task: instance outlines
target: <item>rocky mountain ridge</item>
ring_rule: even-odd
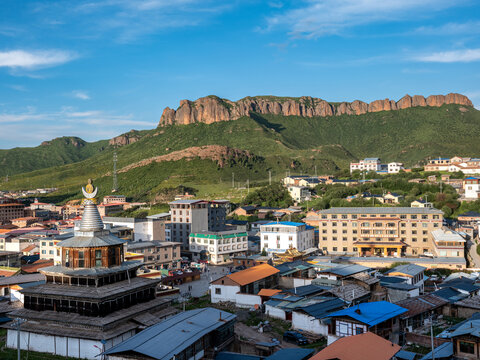
[[[273,114],[289,116],[320,117],[347,115],[359,115],[371,112],[398,110],[420,106],[440,107],[444,104],[455,104],[467,106],[472,106],[470,99],[464,95],[453,93],[445,95],[431,95],[426,98],[420,95],[411,96],[406,95],[396,102],[390,99],[378,100],[367,103],[357,100],[352,102],[330,103],[322,99],[305,96],[299,98],[266,96],[246,97],[235,102],[215,96],[209,96],[200,98],[195,101],[181,100],[180,105],[176,110],[165,108],[160,119],[159,126],[176,125],[185,125],[193,123],[204,123],[208,124],[217,122],[235,120],[243,116],[248,116],[252,112],[263,114]]]

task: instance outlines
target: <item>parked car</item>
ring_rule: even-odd
[[[283,335],[283,339],[284,341],[294,343],[298,345],[306,345],[308,344],[308,340],[301,334],[299,332],[293,331],[286,331]]]

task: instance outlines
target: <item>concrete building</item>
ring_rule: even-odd
[[[413,208],[433,208],[433,204],[432,203],[422,199],[419,199],[412,202],[411,202],[410,206]]]
[[[302,202],[311,198],[311,195],[310,188],[305,186],[299,186],[291,185],[287,187],[288,191],[293,200],[297,202]]]
[[[126,201],[126,196],[124,195],[108,195],[103,197],[103,204],[118,203],[125,203]]]
[[[225,200],[208,201],[200,200],[177,200],[169,203],[170,207],[171,219],[170,231],[171,241],[182,243],[182,251],[189,251],[189,237],[190,233],[198,233],[206,231],[221,231],[225,229],[225,224],[227,209],[229,202]]]
[[[144,255],[143,263],[149,268],[162,269],[176,269],[181,267],[181,250],[180,252],[181,243],[161,241],[144,241],[140,242],[135,242],[127,245],[127,251],[135,253],[139,253]]]
[[[381,162],[380,158],[366,158],[362,160],[361,160],[357,163],[350,163],[350,173],[357,170],[362,171],[373,171],[375,172],[380,171],[386,168],[387,167],[386,165],[382,165]]]
[[[406,283],[414,286],[418,288],[422,294],[424,290],[424,273],[427,268],[413,264],[403,264],[405,265],[400,265],[386,272],[384,276],[391,276],[404,279]]]
[[[24,207],[25,208],[24,204],[7,202],[3,202],[5,203],[0,203],[0,224],[9,223],[12,219],[19,218],[23,217],[25,213]]]
[[[389,174],[393,174],[398,173],[402,170],[404,170],[403,163],[395,162],[391,162],[387,164],[387,170]]]
[[[261,248],[270,253],[277,253],[284,252],[288,249],[294,248],[301,251],[314,247],[314,228],[303,223],[289,222],[271,222],[264,225],[260,226],[260,230]]]
[[[434,248],[434,255],[441,257],[456,257],[465,258],[465,245],[466,241],[461,235],[454,231],[447,228],[432,231],[432,235],[434,240],[435,247]]]
[[[112,227],[116,226],[129,228],[133,230],[133,242],[142,241],[152,241],[156,240],[163,241],[165,240],[165,227],[168,217],[164,218],[149,217],[145,218],[135,218],[113,217],[103,217],[103,223]]]
[[[443,212],[437,209],[425,208],[397,207],[347,207],[343,208],[332,208],[315,212],[310,212],[304,220],[308,225],[319,227],[319,248],[328,253],[337,253],[356,254],[362,256],[370,256],[374,255],[383,256],[421,255],[433,253],[435,246],[431,231],[442,228]]]
[[[434,171],[449,171],[450,162],[450,158],[442,158],[440,157],[435,159],[429,160],[428,164],[424,167],[425,172]]]
[[[468,177],[463,180],[463,185],[464,195],[466,199],[470,199],[475,200],[479,199],[480,191],[480,178],[474,177]]]
[[[208,260],[209,263],[216,265],[233,262],[233,257],[240,255],[246,255],[248,251],[248,234],[245,232],[240,232],[236,230],[232,230],[230,231],[210,232],[192,233],[189,235],[190,241],[190,251],[194,260]]]

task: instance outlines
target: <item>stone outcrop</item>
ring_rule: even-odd
[[[444,104],[457,104],[467,106],[472,106],[472,102],[466,96],[454,93],[446,95],[432,95],[426,98],[420,95],[411,96],[407,94],[397,102],[389,99],[376,100],[368,104],[358,100],[351,102],[344,102],[332,104],[324,100],[305,96],[298,98],[266,96],[247,97],[235,102],[214,96],[201,97],[195,101],[181,100],[180,105],[176,110],[165,108],[161,117],[159,126],[176,125],[185,125],[195,123],[204,123],[208,124],[216,122],[235,120],[243,116],[250,116],[250,113],[271,114],[290,116],[315,117],[322,117],[346,115],[360,115],[369,112],[373,112],[399,110],[419,106],[427,106],[438,107]]]
[[[206,145],[204,146],[192,147],[177,151],[172,152],[164,155],[153,157],[134,163],[128,165],[117,172],[123,173],[138,167],[146,166],[153,163],[158,163],[170,161],[176,161],[184,159],[188,161],[197,158],[211,160],[217,163],[220,168],[240,163],[246,165],[250,162],[260,161],[261,158],[246,151],[219,145]]]
[[[130,133],[123,134],[113,138],[109,140],[109,145],[111,145],[122,146],[131,144],[139,140],[139,137],[134,130],[131,130]]]

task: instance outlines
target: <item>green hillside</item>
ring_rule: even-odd
[[[431,156],[451,156],[455,155],[476,156],[480,155],[480,143],[476,140],[480,130],[480,112],[470,107],[455,105],[445,105],[439,108],[419,107],[396,111],[369,113],[363,115],[307,118],[300,117],[256,114],[233,121],[215,123],[208,125],[202,123],[187,125],[168,126],[142,132],[142,138],[136,142],[118,149],[118,168],[155,156],[163,155],[187,148],[208,145],[221,145],[248,151],[254,155],[247,161],[237,162],[233,160],[222,167],[212,160],[204,159],[170,161],[154,163],[119,174],[120,192],[137,199],[153,200],[158,192],[165,188],[177,186],[181,184],[199,189],[201,195],[223,194],[230,186],[233,172],[237,186],[244,187],[247,180],[253,185],[267,182],[270,170],[274,179],[280,179],[289,171],[293,173],[313,173],[316,166],[318,173],[331,173],[341,168],[347,168],[350,161],[368,156],[379,156],[385,161],[403,161],[409,167]],[[112,147],[106,147],[101,151],[92,151],[91,157],[81,161],[13,176],[8,183],[0,183],[0,189],[23,189],[35,187],[58,186],[63,200],[78,196],[79,186],[89,177],[94,178],[104,194],[110,192],[112,181],[111,176],[106,176],[112,169]],[[237,196],[239,189],[232,190],[232,196]]]
[[[0,176],[13,175],[49,167],[77,162],[90,157],[108,147],[108,140],[104,140],[90,143],[76,137],[63,137],[44,142],[41,146],[29,148],[17,148],[6,150],[0,150]]]

